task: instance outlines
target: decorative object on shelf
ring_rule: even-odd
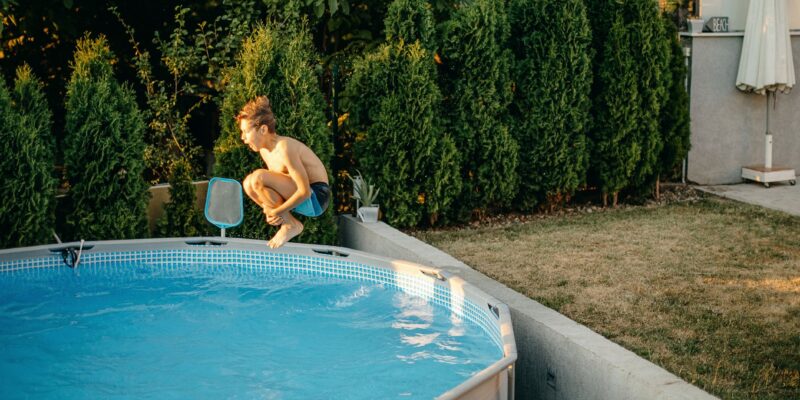
[[[788,93],[795,82],[795,78],[790,37],[788,26],[785,0],[763,0],[750,2],[736,85],[739,90],[767,96],[765,147],[765,161],[763,165],[746,166],[742,168],[742,178],[762,183],[768,188],[772,182],[787,181],[793,186],[796,182],[795,170],[787,167],[777,167],[772,165],[772,133],[770,129],[770,97],[774,107],[776,91]]]
[[[721,32],[728,32],[729,28],[728,17],[711,17],[705,22],[703,31],[706,32],[720,33]]]
[[[700,18],[696,17],[691,17],[687,19],[687,23],[688,31],[691,33],[699,33],[703,31],[704,24],[704,20]]]
[[[351,181],[353,184],[353,197],[357,202],[357,214],[360,220],[366,223],[377,222],[379,213],[379,205],[374,202],[379,193],[380,189],[376,189],[374,185],[369,183],[369,181],[362,175],[360,171],[357,171],[358,175],[355,177],[350,177]],[[359,208],[358,202],[363,203]]]

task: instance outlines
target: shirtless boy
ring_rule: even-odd
[[[302,232],[303,225],[290,211],[311,217],[320,216],[328,206],[330,194],[327,171],[323,164],[313,151],[300,141],[289,137],[278,135],[275,129],[275,120],[268,98],[263,95],[245,104],[237,117],[241,133],[241,140],[254,151],[259,153],[268,169],[257,169],[246,177],[243,183],[243,187],[247,195],[263,209],[268,224],[281,227],[268,244],[272,248],[278,248]]]

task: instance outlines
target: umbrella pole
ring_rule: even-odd
[[[767,101],[766,124],[765,147],[765,169],[772,169],[772,135],[770,129],[770,96],[774,96],[774,91],[767,91]]]

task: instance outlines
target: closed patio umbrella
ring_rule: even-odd
[[[787,21],[786,0],[750,0],[736,86],[740,90],[767,96],[767,104],[765,146],[765,165],[742,167],[742,178],[762,182],[767,188],[771,182],[788,181],[794,185],[796,181],[794,169],[772,166],[772,135],[770,129],[770,98],[775,99],[775,92],[788,93],[795,83],[795,78],[789,29]]]

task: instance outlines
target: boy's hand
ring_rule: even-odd
[[[277,226],[282,225],[284,221],[283,220],[279,215],[274,215],[272,210],[265,207],[266,208],[263,208],[264,215],[265,213],[267,223],[273,226]]]

